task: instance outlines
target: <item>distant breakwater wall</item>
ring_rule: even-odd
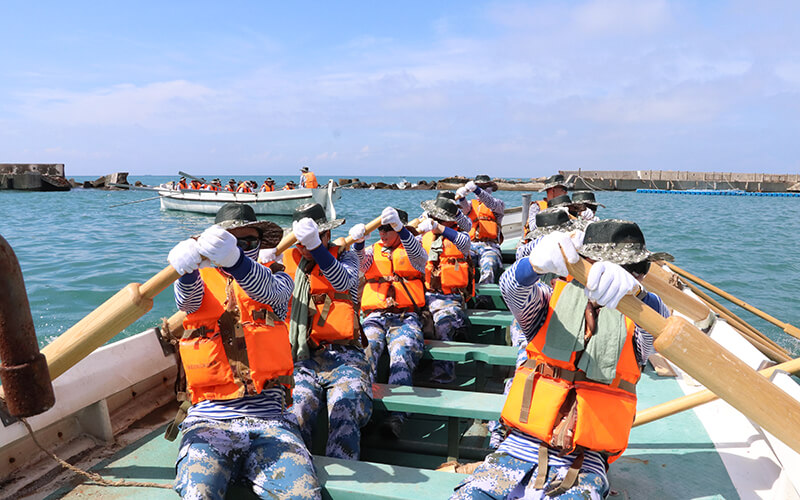
[[[397,190],[401,189],[410,190],[455,190],[463,186],[469,181],[474,179],[470,177],[456,176],[446,178],[436,181],[428,181],[422,180],[417,183],[412,183],[408,186],[403,188],[399,187],[396,183],[388,183],[380,182],[366,183],[361,181],[357,178],[342,178],[338,180],[337,185],[360,189],[386,189]],[[543,187],[543,183],[532,179],[529,181],[511,180],[500,178],[496,178],[491,181],[497,183],[499,190],[520,191],[538,191]]]
[[[691,189],[742,190],[750,192],[800,192],[800,174],[779,174],[675,171],[651,170],[625,171],[599,171],[580,170],[576,171],[559,171],[572,186],[574,190],[602,190],[633,191],[641,189],[686,190]]]
[[[127,184],[127,172],[119,172],[106,175],[95,180],[78,183],[73,179],[66,179],[65,174],[64,164],[22,164],[0,163],[0,190],[43,191],[67,191],[75,187],[109,189],[119,189],[111,186],[112,183]]]

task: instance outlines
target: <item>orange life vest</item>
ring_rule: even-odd
[[[178,185],[178,189],[188,189],[189,187],[186,181],[179,181]]]
[[[207,190],[212,191],[218,191],[221,189],[215,184],[208,184],[206,187]]]
[[[312,343],[317,345],[334,343],[360,345],[360,331],[357,320],[357,314],[349,291],[336,291],[315,263],[308,275],[310,283],[311,302],[309,306],[310,319],[309,326],[311,330],[310,339]],[[296,248],[292,248],[284,258],[285,270],[293,279],[302,256],[300,251]],[[339,246],[330,246],[329,251],[336,258],[339,252]]]
[[[425,271],[425,284],[428,291],[447,294],[461,293],[467,298],[471,297],[474,293],[473,271],[470,260],[461,253],[453,242],[430,231],[423,236],[422,244],[430,257],[431,247],[435,238],[442,238],[443,250],[437,261],[427,260]]]
[[[611,384],[599,383],[586,378],[585,373],[576,368],[576,352],[572,353],[570,361],[566,362],[550,358],[542,353],[547,340],[547,332],[559,297],[568,282],[559,279],[555,285],[546,319],[540,330],[526,348],[528,359],[516,372],[502,412],[502,420],[507,425],[539,439],[552,447],[570,452],[574,451],[578,446],[607,454],[611,463],[626,449],[630,432],[636,413],[636,400],[635,386],[640,376],[640,369],[634,353],[633,338],[635,326],[632,320],[625,316],[626,334],[625,343],[616,366],[616,375]],[[562,418],[574,419],[574,423],[565,427],[575,431],[570,444],[564,445],[564,434],[555,429],[562,422]],[[568,399],[575,397],[577,414],[570,412],[565,416],[563,411],[571,409]],[[582,310],[574,314],[584,314]]]
[[[203,185],[202,182],[193,180],[190,185],[192,190],[193,189],[198,190],[202,189]]]
[[[289,185],[285,185],[283,188],[283,190],[294,190],[295,188]]]
[[[274,185],[270,186],[265,183],[261,185],[261,192],[271,192],[275,190]]]
[[[412,266],[405,249],[402,245],[390,250],[386,249],[381,242],[376,242],[373,246],[373,263],[364,274],[366,281],[361,300],[361,309],[366,312],[374,310],[393,310],[412,311],[425,306],[423,275]]]
[[[548,208],[546,200],[538,200],[534,202],[539,207],[539,211],[542,211]],[[526,220],[523,229],[523,241],[525,238],[532,230],[529,227],[528,222]]]
[[[488,241],[499,242],[500,230],[494,213],[484,204],[475,198],[471,203],[471,209],[469,216],[472,221],[472,227],[469,232],[470,237],[472,241]]]
[[[245,193],[250,193],[253,191],[252,190],[246,182],[241,182],[243,183],[240,183],[236,190],[236,192]]]
[[[202,400],[227,400],[260,393],[264,388],[280,385],[286,388],[287,406],[291,404],[291,388],[293,384],[293,362],[286,324],[273,311],[271,306],[255,301],[234,280],[215,268],[205,268],[200,270],[205,287],[201,308],[185,317],[183,324],[185,332],[179,343],[180,354],[186,377],[188,395],[193,405]],[[236,304],[227,304],[229,285]],[[227,324],[228,328],[221,328],[220,324]],[[232,311],[226,313],[226,305]]]
[[[314,173],[312,172],[306,172],[302,173],[303,187],[308,188],[318,188],[318,182]]]

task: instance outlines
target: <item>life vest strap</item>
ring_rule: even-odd
[[[191,401],[183,400],[172,422],[169,423],[165,431],[164,437],[169,441],[174,441],[176,438],[180,430],[180,425],[185,419],[188,413],[188,410],[191,406]],[[180,399],[180,393],[179,395],[179,401]]]
[[[636,384],[623,379],[616,379],[610,384],[604,384],[588,378],[583,370],[571,370],[555,366],[545,362],[532,359],[528,359],[521,367],[530,368],[532,371],[526,380],[526,396],[528,396],[527,391],[527,385],[535,373],[538,373],[549,378],[560,379],[570,383],[587,381],[604,385],[624,391],[636,395]],[[523,399],[523,410],[525,405]]]
[[[557,497],[562,495],[576,484],[584,458],[584,452],[582,449],[569,468],[563,479],[555,479],[550,485],[547,491],[544,492],[545,496],[550,497]]]
[[[534,489],[543,489],[546,481],[548,470],[548,457],[549,459],[548,448],[541,442],[538,449],[538,459],[537,472],[534,484]]]

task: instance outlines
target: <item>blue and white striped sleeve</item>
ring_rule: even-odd
[[[456,221],[460,230],[464,232],[469,232],[472,228],[472,222],[470,218],[466,215],[464,213],[460,208],[456,215]]]
[[[321,245],[310,251],[321,271],[334,289],[341,292],[348,291],[352,292],[353,287],[357,292],[359,273],[359,259],[355,252],[351,251],[340,251],[338,260],[334,258],[327,248]]]
[[[517,249],[515,256],[516,260],[520,260],[529,256],[533,249],[543,237],[542,235],[534,240],[530,241]]]
[[[541,210],[538,203],[535,201],[530,204],[528,218],[527,223],[529,231],[531,231],[537,228],[536,221],[536,216]]]
[[[465,256],[469,256],[471,249],[471,241],[468,233],[457,231],[453,229],[445,227],[442,233],[442,236],[453,242],[458,250]]]
[[[636,325],[634,336],[634,342],[635,354],[640,366],[644,366],[650,355],[654,352],[653,341],[653,336],[641,327]],[[644,303],[666,318],[670,316],[669,310],[660,297],[652,292],[648,292],[647,296],[643,300]]]
[[[419,272],[424,273],[427,260],[427,253],[422,246],[419,240],[409,231],[404,227],[399,234],[402,244],[408,256],[411,265]]]
[[[366,249],[363,242],[359,243],[355,243],[352,247],[357,256],[359,260],[360,266],[360,270],[362,273],[367,271],[372,265],[374,260],[374,254],[373,256],[374,249],[373,245]]]
[[[204,283],[197,269],[189,273],[183,275],[174,283],[174,294],[177,308],[187,313],[192,313],[198,310],[202,302],[204,294]]]
[[[505,204],[503,200],[493,197],[490,192],[480,188],[476,188],[475,193],[479,200],[491,210],[497,220],[498,224],[502,224],[502,220],[505,210]]]
[[[292,278],[284,272],[273,273],[269,268],[256,262],[243,254],[233,267],[223,269],[236,279],[238,283],[250,298],[258,302],[270,305],[278,316],[284,316],[288,307],[288,303],[292,293],[294,285]]]
[[[532,340],[534,336],[542,326],[547,314],[547,305],[553,290],[539,281],[539,275],[533,270],[528,259],[523,259],[515,262],[501,275],[499,283],[502,295],[510,310],[519,324],[528,341]]]

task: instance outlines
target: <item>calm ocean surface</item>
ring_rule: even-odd
[[[175,243],[201,231],[213,223],[213,216],[159,210],[158,199],[112,208],[114,204],[152,197],[145,191],[110,191],[75,189],[69,192],[35,193],[0,191],[0,233],[12,246],[20,262],[39,339],[44,346],[130,282],[144,282],[167,265],[166,256]],[[608,208],[599,208],[599,216],[635,220],[643,229],[649,249],[669,252],[675,256],[677,265],[783,321],[800,327],[798,300],[800,268],[796,253],[800,247],[800,198],[664,195],[615,192],[598,192],[596,198]],[[347,223],[334,231],[334,236],[345,235],[353,224],[374,219],[387,204],[408,211],[412,218],[420,213],[419,202],[435,195],[429,191],[345,190],[336,207],[339,217],[346,217]],[[156,298],[153,309],[119,336],[129,336],[152,327],[175,311],[171,288]],[[800,343],[778,328],[721,299],[721,303],[799,357]],[[129,176],[129,183],[138,180],[152,186],[177,177]],[[521,192],[498,192],[509,207],[520,205]],[[360,177],[364,182],[398,182],[400,177]],[[277,223],[287,226],[289,219],[274,218]],[[278,186],[290,178],[275,176]],[[96,177],[77,177],[79,182]],[[231,174],[220,175],[225,181]],[[413,183],[420,178],[407,178]]]

